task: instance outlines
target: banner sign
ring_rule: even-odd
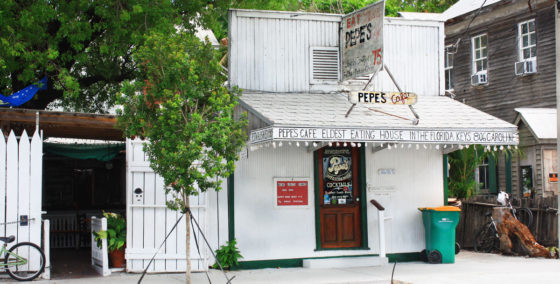
[[[378,142],[397,142],[420,143],[461,144],[506,145],[517,145],[519,140],[515,130],[479,130],[475,129],[453,130],[413,129],[379,129],[345,128],[299,127],[271,127],[252,131],[250,137],[250,144],[256,144],[261,142],[284,141],[327,141]]]
[[[349,102],[353,104],[363,103],[368,104],[380,104],[403,105],[411,105],[416,104],[417,100],[417,96],[415,93],[405,92],[373,92],[359,91],[355,91],[348,94]]]
[[[342,53],[342,80],[352,79],[357,77],[376,73],[383,66],[383,21],[385,6],[385,1],[380,1],[359,10],[343,16],[341,25],[342,27],[340,36]]]
[[[294,179],[294,180],[274,178],[276,194],[276,206],[309,206],[308,198],[309,186],[309,181],[304,179]]]

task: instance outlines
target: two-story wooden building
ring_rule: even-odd
[[[523,114],[514,110],[522,107],[526,113],[542,112],[541,117],[551,117],[546,115],[550,110],[538,110],[542,108],[556,109],[555,44],[555,1],[551,0],[461,0],[444,12],[446,53],[445,62],[445,84],[446,94],[459,101],[524,128],[528,134],[521,136],[520,146],[527,156],[514,156],[512,160],[502,155],[497,161],[491,159],[481,166],[478,176],[483,193],[496,193],[501,190],[513,193],[516,197],[533,195],[542,196],[549,196],[556,194],[550,185],[549,174],[557,173],[555,159],[550,163],[546,164],[544,156],[556,156],[556,147],[550,150],[551,143],[539,144],[534,141],[542,141],[529,134],[527,129],[534,127],[526,124],[522,118]],[[538,122],[556,130],[556,119]],[[540,108],[532,111],[527,108]]]

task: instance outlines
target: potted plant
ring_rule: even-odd
[[[96,242],[98,247],[101,247],[103,239],[107,239],[107,246],[110,262],[112,267],[116,267],[120,268],[124,267],[125,261],[124,253],[126,238],[126,221],[120,214],[108,212],[104,212],[103,215],[107,220],[107,230],[105,231],[94,232]]]

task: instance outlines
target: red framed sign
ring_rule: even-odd
[[[309,207],[309,179],[305,178],[275,178],[274,183],[275,207]]]

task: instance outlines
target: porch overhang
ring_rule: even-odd
[[[347,118],[346,113],[351,106],[345,94],[305,94],[283,93],[251,93],[242,95],[241,102],[244,108],[267,123],[266,127],[251,130],[249,140],[251,147],[286,142],[297,142],[320,144],[337,142],[360,143],[396,143],[421,144],[451,145],[467,146],[474,144],[490,146],[516,146],[519,142],[516,126],[473,108],[446,97],[434,96],[420,96],[418,102],[414,107],[420,118],[418,125],[413,124],[415,117],[406,106],[366,105],[356,105]]]
[[[92,139],[105,140],[124,141],[122,130],[116,128],[116,115],[50,111],[42,110],[20,109],[0,109],[0,128],[7,134],[13,130],[18,136],[24,129],[29,133],[34,133],[37,123],[43,132],[44,138],[50,137],[71,138]]]

